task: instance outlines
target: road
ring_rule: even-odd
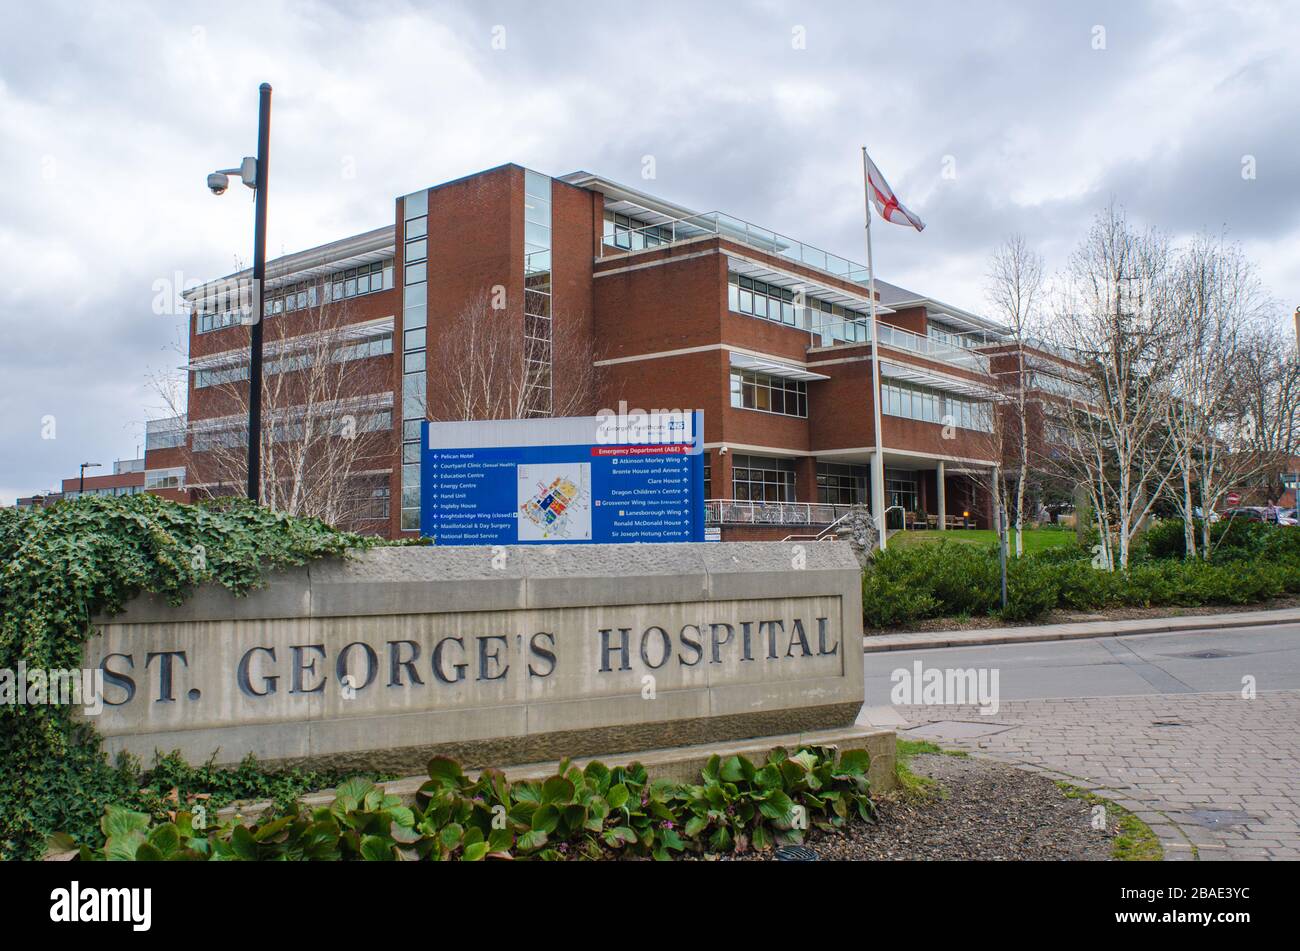
[[[900,733],[1020,764],[1091,787],[1138,812],[1159,833],[1169,858],[1230,859],[1300,859],[1300,624],[1189,633],[1155,634],[1084,640],[865,654],[866,698],[874,720],[883,725],[892,715]],[[958,696],[907,698],[925,703],[891,705],[892,672],[913,669],[918,660],[924,670],[971,669],[997,675],[997,711],[987,714]]]

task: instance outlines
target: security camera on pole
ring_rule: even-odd
[[[264,82],[259,88],[259,115],[257,157],[244,157],[239,167],[215,171],[207,176],[207,186],[214,195],[223,195],[229,186],[229,176],[238,175],[244,184],[255,191],[255,221],[250,326],[249,406],[248,415],[248,463],[247,496],[256,503],[260,497],[260,452],[263,340],[263,287],[265,275],[265,255],[268,181],[269,177],[269,137],[271,86]]]

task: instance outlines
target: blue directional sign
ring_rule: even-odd
[[[421,475],[421,533],[441,545],[673,542],[704,541],[703,420],[701,411],[656,411],[645,413],[623,411],[595,417],[424,423],[422,430]]]

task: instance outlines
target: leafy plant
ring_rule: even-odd
[[[593,859],[630,855],[665,860],[684,852],[739,852],[801,842],[809,828],[835,828],[852,821],[873,821],[875,813],[867,779],[869,756],[865,751],[802,746],[793,753],[775,749],[760,767],[742,756],[710,757],[697,784],[681,784],[666,779],[650,780],[641,763],[611,768],[594,761],[581,770],[565,761],[552,777],[511,783],[501,771],[488,769],[471,779],[455,761],[438,756],[428,763],[429,776],[409,808],[368,780],[354,777],[339,786],[331,806],[308,810],[295,803],[286,814],[247,824],[231,821],[209,830],[196,823],[194,813],[182,811],[163,821],[116,804],[108,805],[100,823],[100,845],[92,846],[64,833],[49,838],[48,851],[84,860],[236,860],[477,861],[487,859]]]

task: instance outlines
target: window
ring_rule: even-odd
[[[550,416],[553,410],[552,391],[552,287],[551,283],[552,219],[551,199],[553,186],[550,177],[526,169],[524,205],[524,327],[523,354],[527,379],[522,416]]]
[[[186,425],[186,418],[182,416],[146,421],[145,446],[146,452],[156,450],[179,447],[185,445]]]
[[[421,424],[426,415],[425,395],[426,371],[427,277],[428,265],[426,260],[420,263],[408,263],[404,265],[402,326],[404,331],[403,344],[402,457],[399,525],[402,531],[418,531],[420,524],[420,467],[418,463]],[[428,190],[413,193],[402,198],[401,204],[408,261],[413,262],[415,254],[427,260]],[[391,276],[385,273],[385,282],[391,287]]]
[[[331,354],[331,362],[344,363],[367,358],[392,354],[392,332],[385,332],[335,348]],[[195,388],[203,388],[248,380],[249,366],[245,363],[220,367],[194,370]],[[314,359],[308,352],[279,356],[264,363],[264,376],[272,376],[282,373],[299,371],[310,367]]]
[[[869,469],[865,466],[818,462],[817,469],[818,501],[825,504],[847,505],[867,503],[869,493]]]
[[[796,296],[793,291],[734,273],[729,273],[728,306],[731,311],[741,313],[794,327],[806,326],[800,315]],[[803,296],[802,307],[811,312],[808,316],[813,328],[820,328],[824,336],[847,342],[867,342],[870,338],[869,324],[862,314],[811,296]]]
[[[917,480],[917,472],[910,470],[885,469],[886,507],[900,506],[906,512],[919,512]],[[891,521],[890,527],[899,527],[896,523],[901,517],[899,512],[893,511],[888,513]]]
[[[606,211],[604,216],[603,243],[625,250],[640,250],[672,244],[674,230],[670,227],[651,225],[626,215]]]
[[[355,517],[359,520],[388,520],[390,512],[390,490],[387,485],[379,486],[360,485],[353,488],[351,502],[355,509]]]
[[[794,464],[792,460],[736,454],[733,458],[733,497],[738,500],[773,502],[795,502],[795,479]]]
[[[195,371],[195,388],[202,388],[236,382],[248,379],[249,369],[248,364],[240,366],[235,366],[212,369],[202,369]]]
[[[914,385],[895,382],[885,382],[881,388],[881,412],[887,415],[907,418],[976,431],[992,432],[992,411],[989,403],[961,397]]]
[[[927,335],[929,339],[942,345],[957,348],[968,349],[977,345],[968,337],[961,335],[957,331],[946,328],[941,325],[929,324],[927,328]]]
[[[144,485],[145,489],[172,488],[181,488],[184,483],[186,469],[182,467],[157,470],[146,470]]]
[[[267,317],[315,308],[323,301],[338,300],[377,292],[392,287],[393,259],[388,259],[333,273],[318,282],[300,282],[267,289],[263,302],[263,315]],[[196,332],[200,334],[241,323],[241,310],[235,303],[222,301],[218,306],[198,305]]]
[[[770,376],[749,371],[740,371],[731,373],[731,403],[733,407],[806,418],[808,414],[807,403],[806,382]]]

